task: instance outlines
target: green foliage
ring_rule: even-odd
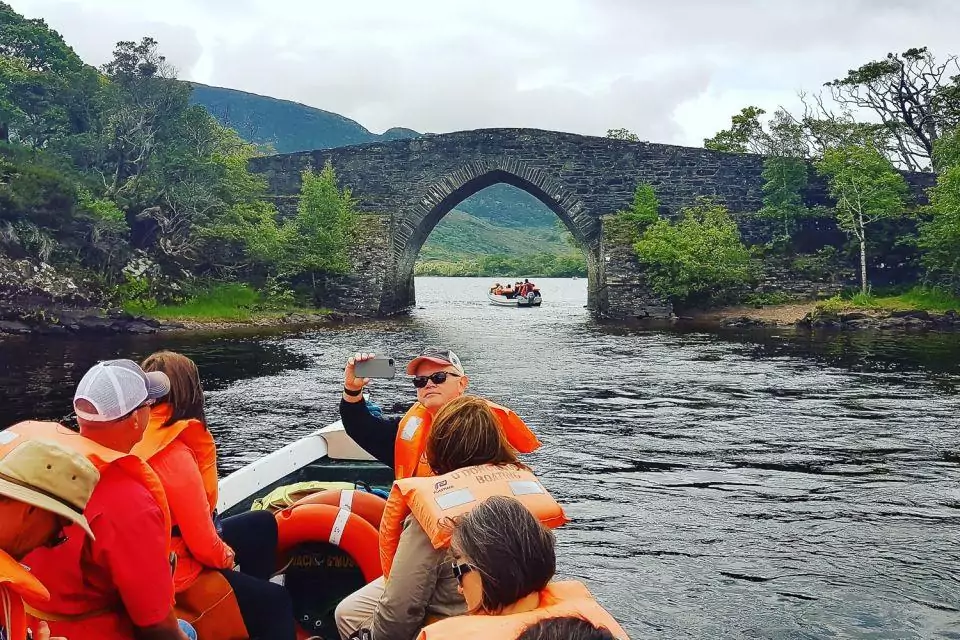
[[[304,171],[296,216],[280,229],[283,255],[282,262],[287,272],[296,276],[309,275],[314,285],[316,275],[327,273],[342,273],[349,269],[347,250],[358,219],[355,203],[349,189],[339,190],[334,169],[328,161],[320,172]]]
[[[632,142],[639,142],[639,138],[635,133],[624,128],[619,128],[615,129],[607,129],[606,137],[610,139],[620,140]]]
[[[821,280],[829,280],[835,276],[842,264],[841,256],[835,247],[828,245],[811,254],[804,254],[796,255],[790,262],[791,270],[801,277],[816,281]]]
[[[742,109],[740,113],[733,116],[730,129],[720,131],[714,137],[705,139],[704,144],[705,148],[717,151],[742,153],[753,152],[758,152],[756,141],[762,132],[762,126],[759,120],[766,110],[753,106],[749,106]]]
[[[494,255],[484,255],[473,258],[454,261],[444,260],[431,260],[419,262],[414,269],[417,276],[483,276],[509,278],[530,277],[529,278],[587,276],[585,258],[579,254],[558,255],[554,254],[534,254],[522,256]]]
[[[665,220],[659,220],[649,227],[636,245],[637,256],[646,269],[646,278],[656,293],[678,304],[713,303],[733,299],[756,278],[756,269],[749,252],[742,243],[738,227],[724,206],[702,200],[698,205],[684,209],[680,220],[675,223]]]
[[[807,163],[801,158],[778,156],[771,156],[764,159],[763,180],[763,205],[759,212],[761,216],[773,218],[780,222],[783,239],[789,239],[795,231],[798,219],[808,214],[808,210],[804,203],[803,194],[808,182]]]
[[[439,259],[453,261],[485,255],[527,255],[539,253],[569,254],[575,249],[568,242],[569,232],[556,215],[551,212],[552,225],[547,228],[536,226],[521,229],[496,225],[486,219],[473,216],[456,209],[446,215],[431,232],[418,257],[420,261]]]
[[[633,200],[630,209],[618,212],[604,220],[604,233],[607,241],[622,245],[634,245],[640,238],[647,227],[659,220],[659,201],[652,186],[644,183],[639,183],[635,189]]]
[[[917,286],[901,294],[884,296],[860,292],[847,296],[838,295],[817,303],[816,312],[822,315],[834,315],[847,311],[856,310],[901,311],[920,310],[937,313],[960,309],[960,298],[954,293],[940,288]]]
[[[879,151],[872,147],[855,145],[847,145],[825,151],[823,158],[816,165],[818,173],[828,178],[831,196],[836,200],[835,210],[839,227],[857,239],[860,245],[861,267],[861,287],[863,294],[868,292],[866,245],[868,227],[880,220],[891,218],[903,214],[908,188],[903,177]]]
[[[924,250],[922,261],[927,271],[929,279],[949,287],[955,291],[960,292],[960,128],[939,140],[935,149],[935,155],[940,159],[943,168],[938,176],[936,186],[929,191],[930,203],[926,210],[931,218],[920,226],[919,246]]]

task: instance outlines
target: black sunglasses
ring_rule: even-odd
[[[452,564],[452,569],[458,583],[462,584],[463,576],[468,573],[474,570],[471,564],[465,563],[459,563],[455,561]]]
[[[417,388],[422,388],[427,385],[428,381],[433,381],[436,385],[440,385],[446,382],[448,376],[461,377],[460,374],[444,371],[439,371],[427,376],[415,376],[413,379],[413,385]]]

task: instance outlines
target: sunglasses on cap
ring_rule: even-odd
[[[473,566],[467,563],[459,563],[455,561],[451,565],[454,574],[458,582],[462,585],[463,576],[468,573],[474,570]]]
[[[439,371],[427,376],[415,376],[413,379],[413,385],[417,388],[423,388],[427,385],[428,381],[432,381],[435,385],[440,385],[446,382],[449,377],[462,377],[460,374],[446,371]]]

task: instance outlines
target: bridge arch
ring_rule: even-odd
[[[504,183],[531,194],[556,214],[570,232],[585,255],[588,273],[588,305],[592,305],[595,292],[602,288],[601,249],[602,228],[599,220],[586,214],[586,207],[576,193],[542,170],[511,158],[496,158],[491,160],[470,162],[442,176],[427,187],[422,197],[401,220],[393,235],[393,250],[400,289],[406,300],[396,300],[401,306],[409,306],[415,302],[414,269],[419,252],[438,223],[461,202],[478,192],[496,184]]]

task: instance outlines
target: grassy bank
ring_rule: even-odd
[[[156,304],[150,301],[135,300],[124,304],[124,309],[130,313],[152,317],[161,320],[205,322],[232,322],[243,323],[287,316],[292,313],[317,315],[329,313],[325,310],[299,306],[290,300],[269,298],[248,285],[234,283],[212,285],[193,292],[184,302],[176,304]]]
[[[960,297],[941,289],[921,287],[915,287],[909,291],[896,295],[879,295],[859,293],[847,296],[835,296],[817,303],[817,310],[826,313],[838,313],[851,310],[887,311],[925,311],[935,313],[942,313],[952,310],[960,310]]]

